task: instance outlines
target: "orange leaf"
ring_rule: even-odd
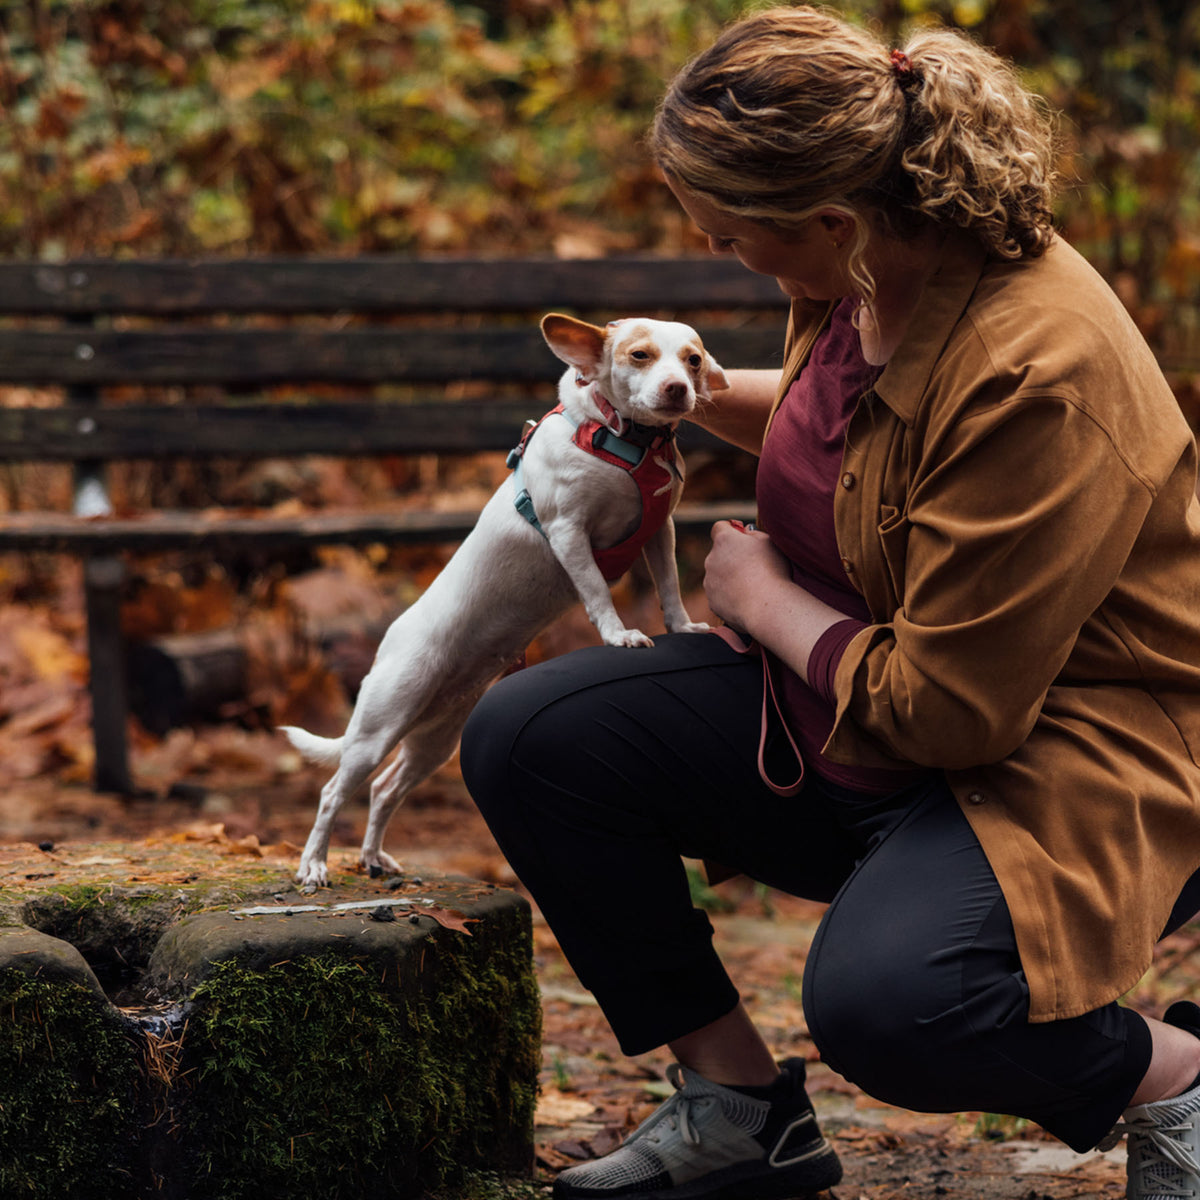
[[[470,931],[465,927],[470,923],[477,923],[479,918],[468,918],[454,911],[434,906],[427,908],[423,907],[417,910],[422,916],[429,916],[445,928],[459,931],[470,936]]]
[[[81,681],[86,678],[86,661],[63,636],[43,626],[32,624],[15,629],[15,642],[39,679],[56,680],[68,677]]]

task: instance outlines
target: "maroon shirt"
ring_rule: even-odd
[[[835,704],[832,679],[848,642],[872,620],[862,595],[847,581],[834,530],[833,499],[840,480],[846,429],[862,395],[871,387],[880,372],[863,358],[858,333],[852,324],[853,302],[845,299],[834,311],[830,323],[814,343],[809,362],[788,391],[774,417],[758,464],[756,488],[760,525],[791,564],[793,581],[848,617],[820,637],[808,662],[811,686],[776,660],[771,661],[785,717],[807,765],[823,776],[843,786],[880,795],[911,781],[910,773],[848,766],[827,760],[819,753],[833,727]]]

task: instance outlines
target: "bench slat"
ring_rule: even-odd
[[[317,512],[301,516],[277,516],[269,514],[214,516],[193,512],[156,511],[140,517],[84,519],[48,513],[17,513],[0,515],[0,551],[38,551],[104,554],[223,549],[270,553],[298,547],[331,544],[363,545],[401,540],[407,543],[443,543],[461,540],[474,527],[479,511],[438,512],[416,509],[397,511]],[[679,531],[707,531],[713,522],[726,519],[753,520],[753,505],[743,501],[681,503],[674,517]]]
[[[255,458],[301,455],[378,456],[392,454],[468,454],[483,451],[506,451],[518,442],[525,420],[539,418],[550,404],[536,401],[430,402],[407,404],[376,402],[306,402],[293,396],[286,404],[256,403],[238,405],[180,406],[141,405],[0,409],[0,462],[154,459],[206,457]],[[706,449],[735,453],[728,445],[695,425],[683,424],[678,441],[683,452]]]
[[[334,331],[299,329],[275,330],[178,329],[53,331],[37,330],[0,330],[0,381],[22,384],[96,386],[123,384],[260,386],[292,382],[334,382],[358,384],[493,379],[529,383],[556,379],[565,368],[550,352],[536,327],[490,328],[471,331],[382,329],[377,328]],[[783,324],[713,331],[705,337],[706,347],[726,366],[778,366],[782,362]]]
[[[643,256],[586,260],[413,259],[395,256],[367,256],[348,259],[253,258],[212,261],[165,260],[149,261],[80,260],[61,263],[0,263],[0,314],[27,315],[114,313],[177,314],[215,312],[242,313],[492,311],[539,311],[577,304],[586,296],[588,308],[620,311],[657,309],[775,307],[785,304],[774,279],[753,274],[731,258],[705,257],[670,259]]]

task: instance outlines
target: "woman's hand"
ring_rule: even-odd
[[[712,529],[712,547],[706,559],[704,587],[710,609],[727,624],[757,640],[807,681],[809,656],[824,631],[844,619],[843,615],[792,581],[790,563],[765,534],[736,522],[718,522]]]
[[[708,603],[713,612],[728,624],[752,636],[757,636],[755,628],[758,611],[773,606],[773,597],[778,597],[783,589],[792,587],[790,565],[765,533],[736,521],[723,521],[713,525],[712,546],[705,562],[704,586]]]

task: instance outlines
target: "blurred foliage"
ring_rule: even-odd
[[[525,250],[544,248],[581,218],[612,220],[613,236],[633,244],[646,238],[640,194],[654,183],[638,142],[663,83],[684,54],[708,41],[739,6],[732,0],[527,5],[504,19],[439,0],[111,0],[10,0],[0,20],[0,252],[49,256],[94,252],[174,253]]]
[[[477,7],[440,0],[0,0],[0,254],[19,255],[441,252],[599,254],[619,250],[700,248],[645,155],[641,140],[667,79],[726,22],[754,6],[749,0],[480,0]],[[916,23],[938,22],[967,29],[1018,63],[1032,85],[1062,112],[1062,226],[1121,292],[1159,348],[1189,349],[1188,315],[1200,287],[1199,0],[841,0],[847,16],[872,23],[895,43]]]

